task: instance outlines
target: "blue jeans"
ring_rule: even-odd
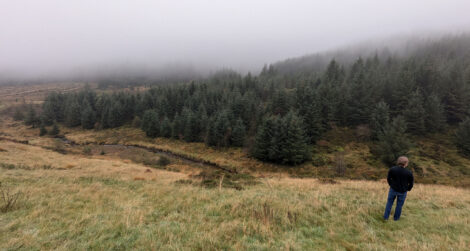
[[[407,192],[402,193],[398,192],[397,192],[390,187],[386,206],[384,216],[383,216],[385,220],[388,220],[395,198],[397,198],[397,203],[394,215],[394,221],[399,220],[401,213],[406,197]]]

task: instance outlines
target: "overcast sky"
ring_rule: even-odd
[[[468,31],[470,27],[470,1],[466,0],[343,0],[304,1],[298,0],[216,0],[210,1],[188,0],[151,1],[135,0],[0,0],[0,73],[13,72],[26,76],[30,76],[89,70],[93,68],[122,66],[137,67],[159,67],[164,65],[191,64],[197,69],[203,66],[213,69],[228,67],[243,71],[261,68],[263,64],[286,58],[332,49],[366,40],[397,35],[407,35],[419,32],[453,32]]]

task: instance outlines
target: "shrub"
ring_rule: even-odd
[[[89,146],[85,146],[83,149],[83,153],[87,155],[91,155],[92,150]]]
[[[0,212],[5,213],[14,209],[24,197],[22,192],[14,192],[8,187],[7,187],[0,182]]]
[[[161,166],[166,166],[171,163],[170,159],[164,156],[161,156],[157,162],[158,165]]]

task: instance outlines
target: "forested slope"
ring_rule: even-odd
[[[339,127],[354,130],[360,140],[369,143],[374,158],[391,164],[399,154],[407,154],[416,144],[416,139],[436,138],[436,134],[451,135],[456,128],[459,136],[454,141],[464,155],[470,151],[469,138],[470,122],[466,121],[470,110],[470,35],[461,35],[423,42],[404,53],[378,53],[356,58],[353,63],[342,63],[331,58],[324,71],[314,66],[316,58],[311,58],[311,71],[305,62],[308,57],[265,66],[258,76],[240,74],[228,70],[219,72],[207,79],[172,85],[156,86],[146,91],[136,92],[118,92],[99,94],[91,89],[71,94],[51,93],[46,99],[40,111],[31,107],[25,116],[27,124],[44,129],[55,123],[62,123],[66,126],[101,129],[118,127],[127,123],[141,127],[149,137],[163,137],[180,139],[189,142],[203,142],[216,148],[233,147],[245,147],[252,156],[264,161],[295,165],[310,159],[319,139],[325,138],[325,133]]]

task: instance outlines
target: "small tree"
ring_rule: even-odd
[[[410,148],[411,144],[406,133],[407,128],[405,120],[402,116],[397,116],[392,122],[385,126],[383,132],[378,135],[378,152],[383,161],[388,164],[393,164],[398,157],[406,154]]]
[[[45,128],[45,124],[43,123],[40,124],[40,129],[39,136],[43,136],[47,134],[47,129]]]
[[[461,152],[465,155],[470,157],[470,118],[466,118],[463,122],[460,123],[458,128],[455,134],[455,141],[457,146]]]
[[[443,130],[445,126],[446,121],[446,117],[444,107],[441,102],[441,101],[438,96],[433,94],[433,95],[429,96],[425,104],[425,108],[426,114],[425,120],[426,128],[428,132],[438,132]]]
[[[94,110],[93,110],[91,106],[87,101],[84,106],[84,108],[81,113],[81,124],[84,129],[92,129],[94,126],[96,122],[96,114]]]
[[[158,137],[160,134],[160,129],[158,121],[158,115],[155,110],[149,110],[144,113],[142,121],[142,129],[146,134],[149,137]]]
[[[170,138],[172,133],[172,126],[170,120],[166,117],[165,117],[162,122],[160,128],[160,133],[162,137]]]
[[[269,155],[270,157],[270,151],[272,146],[272,142],[274,137],[276,133],[276,117],[266,117],[259,128],[255,138],[255,142],[252,155],[256,158],[260,160],[270,160]]]
[[[59,134],[60,132],[59,128],[56,122],[54,122],[52,128],[49,133],[50,135],[55,136]]]
[[[403,114],[408,125],[407,130],[411,133],[418,135],[423,135],[425,132],[425,110],[423,107],[423,98],[420,91],[415,91],[411,96],[408,101],[408,105]]]
[[[28,108],[27,114],[25,120],[25,124],[33,127],[34,128],[38,126],[40,121],[36,114],[36,112],[32,105],[31,104]]]
[[[246,132],[245,126],[242,120],[240,119],[239,118],[236,122],[232,132],[231,139],[233,147],[234,146],[240,147],[243,146]]]
[[[372,135],[371,135],[373,139],[377,139],[379,134],[383,133],[383,132],[385,128],[389,123],[389,107],[385,102],[381,101],[376,105],[371,114],[370,123],[370,127],[372,131]]]

